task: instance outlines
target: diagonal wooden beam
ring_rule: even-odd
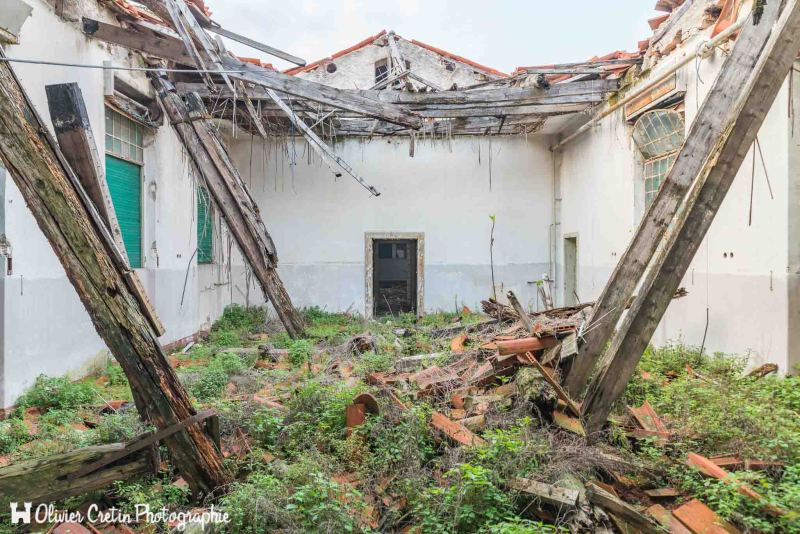
[[[370,185],[361,177],[356,172],[347,162],[340,157],[308,126],[289,108],[274,91],[267,89],[268,93],[273,100],[284,112],[293,124],[299,129],[309,142],[309,144],[322,158],[337,177],[342,175],[336,170],[336,166],[340,167],[353,177],[357,182],[374,196],[379,196],[380,194],[374,187]]]
[[[105,223],[114,241],[106,246],[110,254],[115,256],[119,255],[118,264],[123,273],[129,289],[137,300],[141,309],[159,337],[166,332],[135,271],[130,268],[121,232],[100,159],[85,104],[79,86],[75,82],[67,84],[47,85],[46,91],[51,118],[59,145],[65,158],[74,171],[83,188]]]
[[[169,82],[152,73],[149,76],[170,121],[199,172],[218,209],[244,257],[249,264],[264,293],[271,302],[288,333],[293,338],[303,337],[304,333],[304,321],[292,304],[291,300],[277,272],[277,254],[271,238],[261,218],[259,210],[246,185],[233,164],[208,115],[200,98],[193,94],[179,96]]]
[[[227,38],[255,49],[285,60],[299,66],[305,66],[307,62],[303,59],[270,46],[241,35],[214,24],[207,26],[207,30]]]
[[[226,70],[237,71],[232,77],[283,93],[362,114],[366,116],[417,129],[422,126],[422,119],[403,107],[383,103],[361,95],[355,91],[342,90],[288,75],[241,61],[234,58],[226,57],[222,59],[222,64]]]
[[[190,398],[170,365],[154,331],[125,282],[123,273],[116,260],[105,247],[107,231],[73,171],[62,155],[8,63],[2,62],[0,66],[0,157],[19,189],[31,213],[50,244],[84,305],[98,333],[122,367],[129,381],[138,410],[160,429],[172,426],[196,414]],[[203,494],[227,483],[228,476],[219,453],[209,435],[198,425],[193,425],[165,439],[176,466],[195,492]]]
[[[612,339],[600,372],[591,384],[582,408],[588,432],[595,432],[603,427],[614,403],[623,393],[643,353],[707,232],[757,134],[800,50],[800,3],[796,0],[788,0],[782,10],[780,2],[768,2],[758,25],[748,23],[739,39],[752,32],[766,33],[768,40],[755,50],[755,61],[736,63],[727,68],[742,69],[750,74],[731,110],[734,123],[715,141],[713,153],[674,224],[665,245],[654,261],[630,310]],[[701,113],[713,111],[704,107]],[[713,110],[719,114],[725,110]]]
[[[759,52],[770,37],[770,23],[756,25],[746,24],[689,130],[686,140],[654,201],[645,214],[632,240],[614,270],[594,308],[590,324],[578,354],[566,375],[564,385],[573,396],[580,396],[591,373],[613,332],[645,269],[690,187],[719,149],[718,142],[736,120],[749,90],[747,82],[759,57]]]

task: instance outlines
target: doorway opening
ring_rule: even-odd
[[[577,292],[578,286],[577,276],[578,266],[578,239],[577,235],[573,235],[564,237],[564,306],[579,305]]]
[[[420,315],[422,311],[422,259],[423,239],[421,234],[393,233],[395,234],[367,234],[367,290],[366,315],[371,318],[410,313]]]

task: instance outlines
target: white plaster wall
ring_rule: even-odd
[[[385,45],[371,44],[333,60],[338,69],[333,73],[328,73],[326,69],[327,61],[310,72],[298,73],[299,77],[340,88],[355,89],[368,89],[375,84],[375,62],[388,58],[389,48]],[[438,54],[404,39],[399,39],[399,51],[404,59],[409,62],[413,73],[446,89],[451,88],[454,84],[458,87],[465,87],[490,79],[486,75],[466,64],[457,61],[447,60]],[[448,62],[455,68],[449,72],[445,67]],[[382,44],[386,42],[385,36],[380,42]]]
[[[789,160],[788,84],[784,84],[762,127],[759,136],[775,199],[770,198],[760,160],[756,167],[752,225],[748,224],[752,168],[752,155],[746,159],[682,284],[689,292],[689,296],[672,302],[654,336],[653,342],[660,345],[676,339],[698,347],[703,341],[708,308],[707,350],[750,355],[753,365],[771,360],[787,370],[787,258],[788,192]],[[641,159],[630,137],[631,128],[624,121],[620,111],[601,121],[599,125],[562,149],[557,179],[560,183],[562,202],[560,232],[564,234],[575,232],[588,238],[579,240],[579,254],[581,299],[596,299],[634,232],[642,215],[643,195]],[[687,131],[723,62],[723,56],[718,51],[713,57],[702,62],[697,72],[695,64],[686,67],[680,74],[686,82],[686,109]],[[679,50],[656,66],[651,77],[663,71],[681,54]],[[698,34],[683,46],[690,50],[697,46]]]
[[[6,188],[6,231],[13,248],[13,272],[10,276],[0,275],[4,298],[4,317],[3,364],[0,369],[0,406],[8,406],[40,375],[82,374],[106,354],[104,343],[97,335],[89,317],[51,248],[25,204],[13,181],[8,179]],[[196,245],[196,209],[193,180],[177,137],[167,124],[146,136],[144,175],[143,236],[144,268],[137,271],[167,331],[161,341],[165,343],[188,336],[219,315],[222,304],[206,306],[201,315],[198,293],[201,282],[193,255]],[[134,65],[128,53],[85,38],[76,26],[58,19],[43,0],[26,0],[34,7],[32,16],[21,29],[20,45],[7,47],[9,57],[93,64],[112,59],[119,65]],[[45,84],[77,82],[81,88],[100,154],[104,153],[104,114],[103,75],[101,70],[34,65],[15,64],[13,68],[46,125],[51,128],[45,90]],[[94,2],[86,1],[81,4],[89,16],[109,20],[108,15],[98,10]],[[144,91],[150,86],[144,75],[119,74]]]
[[[337,180],[300,138],[284,147],[240,134],[238,139],[229,142],[236,165],[249,182],[279,252],[279,272],[297,306],[322,306],[329,310],[365,312],[365,232],[422,232],[425,236],[425,311],[453,310],[457,302],[479,310],[479,301],[491,295],[489,250],[490,214],[496,214],[495,271],[497,284],[515,291],[524,304],[536,305],[535,286],[531,283],[549,270],[549,230],[551,222],[552,160],[544,142],[537,138],[462,138],[450,140],[418,140],[414,158],[408,156],[408,139],[347,140],[336,144],[337,153],[352,165],[358,173],[382,193],[374,199],[347,174]]]

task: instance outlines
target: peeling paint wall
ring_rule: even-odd
[[[6,231],[13,248],[13,273],[0,278],[2,286],[0,340],[0,407],[9,406],[40,374],[57,375],[68,373],[77,376],[104,362],[108,355],[75,291],[10,177],[7,181],[5,203]],[[198,265],[192,257],[196,246],[196,215],[195,184],[180,143],[170,126],[164,125],[157,130],[146,132],[143,186],[143,268],[136,270],[167,331],[161,342],[166,343],[189,336],[217,317],[229,299],[209,297],[208,293],[223,293],[222,286],[205,287],[204,272],[213,269],[214,265]],[[93,64],[111,60],[120,65],[140,66],[127,51],[87,39],[79,30],[77,20],[66,22],[58,18],[44,0],[28,0],[34,11],[21,29],[19,45],[5,48],[10,57]],[[82,91],[100,154],[104,153],[104,115],[103,74],[101,70],[34,65],[14,64],[13,68],[45,123],[50,126],[45,84],[77,82]],[[109,21],[114,20],[91,0],[83,0],[69,5],[91,17]],[[117,72],[119,76],[143,91],[150,92],[149,83],[142,73]]]

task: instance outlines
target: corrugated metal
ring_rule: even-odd
[[[197,197],[197,245],[198,249],[197,258],[199,264],[207,264],[213,262],[213,221],[212,212],[210,208],[210,200],[208,191],[202,188],[198,188]]]
[[[140,166],[106,154],[106,178],[114,207],[131,267],[136,268],[142,268],[142,194],[141,171]]]

